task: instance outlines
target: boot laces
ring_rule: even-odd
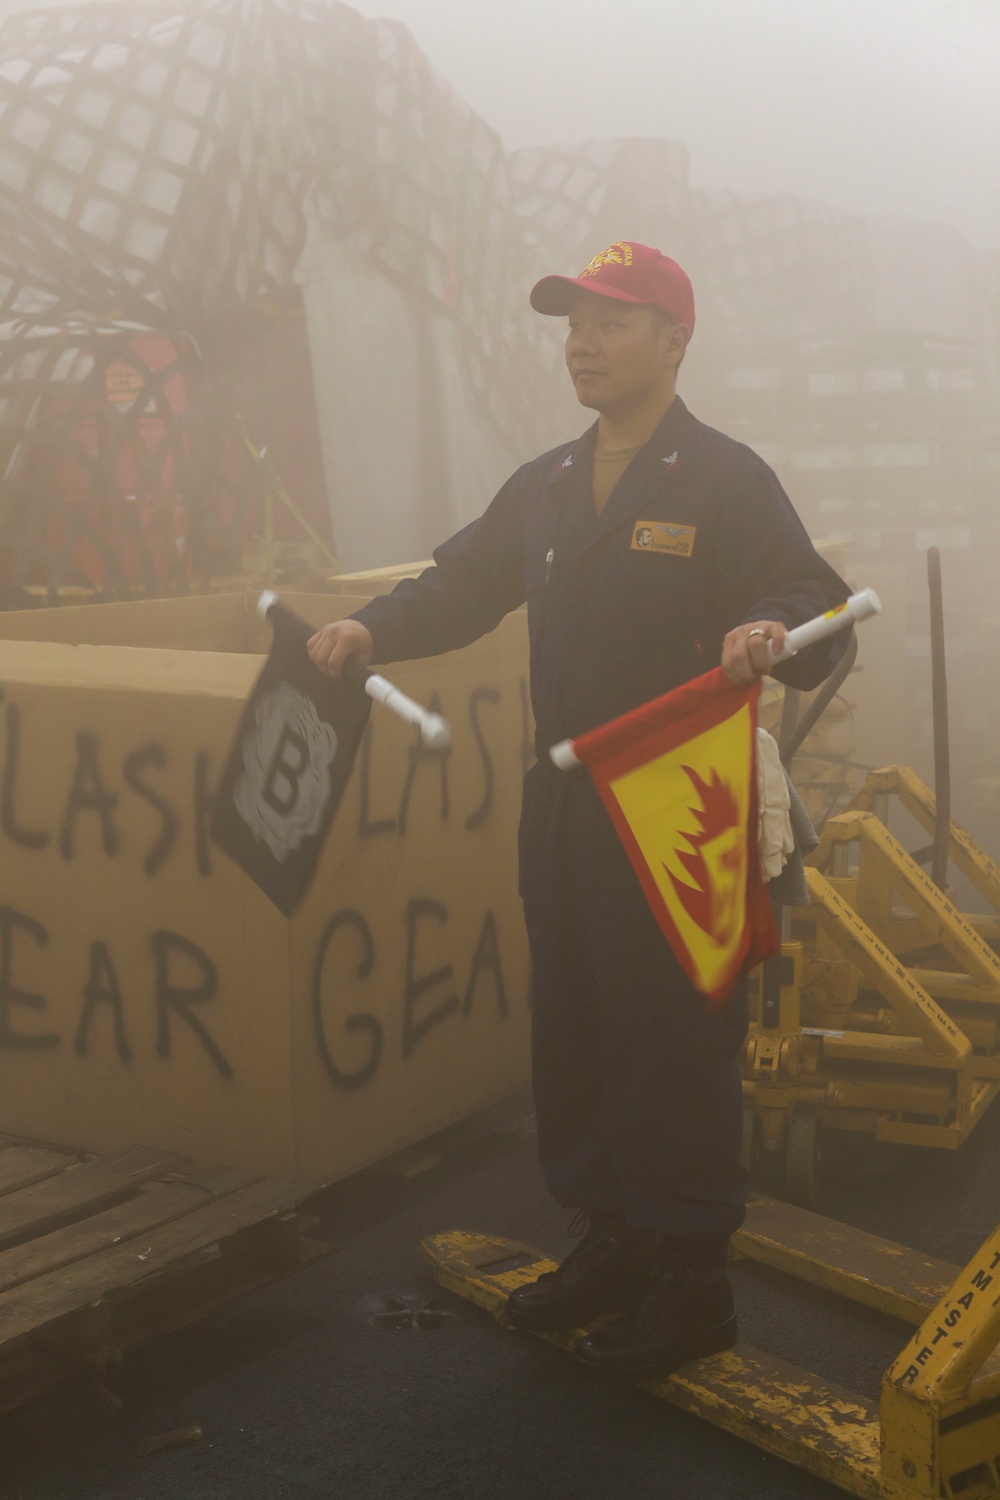
[[[574,1280],[577,1274],[586,1274],[595,1255],[604,1255],[609,1241],[615,1238],[611,1217],[589,1212],[584,1209],[577,1212],[569,1224],[567,1232],[569,1237],[577,1239],[577,1243],[564,1258],[556,1271],[546,1274]]]
[[[591,1223],[591,1216],[586,1209],[580,1209],[574,1215],[567,1228],[567,1234],[569,1238],[578,1239],[586,1235]]]

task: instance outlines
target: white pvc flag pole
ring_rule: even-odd
[[[432,749],[444,749],[451,743],[450,725],[441,715],[428,711],[379,674],[371,671],[351,656],[345,664],[345,672],[361,684],[368,696],[410,724],[418,727],[423,743]],[[266,618],[270,609],[282,601],[274,591],[264,591],[259,598],[257,608],[260,615]]]
[[[379,674],[371,672],[357,663],[357,667],[367,672],[363,686],[368,695],[407,722],[418,727],[424,744],[433,749],[445,749],[451,742],[450,724],[440,715],[426,710]]]
[[[784,647],[780,654],[771,653],[771,664],[778,664],[789,659],[806,647],[845,628],[855,622],[860,622],[880,612],[881,603],[875,590],[866,588],[851,596],[841,605],[793,629],[786,634]]]
[[[793,629],[786,634],[784,646],[780,654],[771,653],[771,665],[777,665],[793,657],[801,650],[857,622],[861,622],[880,612],[881,603],[875,590],[866,588],[851,596],[841,605]],[[574,752],[572,739],[567,739],[552,746],[549,751],[550,758],[557,768],[568,771],[581,763]]]

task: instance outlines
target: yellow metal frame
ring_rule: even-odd
[[[783,1149],[794,1110],[812,1109],[824,1127],[867,1132],[884,1141],[955,1148],[968,1136],[1000,1089],[1000,958],[990,943],[995,928],[1000,938],[1000,870],[956,823],[951,825],[950,855],[998,915],[972,918],[961,913],[889,831],[883,820],[890,796],[896,796],[924,829],[934,829],[934,795],[908,767],[890,767],[870,774],[851,808],[829,820],[805,871],[811,906],[794,910],[790,926],[793,940],[783,945],[783,974],[776,1026],[753,1025],[747,1048],[744,1091],[760,1142],[775,1154]]]
[[[934,794],[911,768],[903,766],[890,766],[871,772],[847,810],[878,812],[893,795],[929,835],[933,835],[936,825],[936,800]],[[986,855],[960,825],[951,819],[949,841],[949,858],[993,909],[993,914],[969,916],[970,923],[990,941],[1000,941],[1000,867]]]
[[[642,1383],[643,1388],[866,1500],[993,1500],[1000,1495],[1000,1324],[1000,1227],[963,1270],[785,1204],[760,1198],[751,1203],[746,1226],[736,1239],[737,1252],[807,1281],[920,1326],[884,1376],[879,1405],[761,1351],[739,1344],[733,1351],[691,1364],[673,1375]],[[438,1283],[492,1313],[502,1324],[508,1294],[556,1264],[541,1253],[515,1241],[456,1231],[421,1242]],[[586,1330],[538,1336],[571,1352]]]

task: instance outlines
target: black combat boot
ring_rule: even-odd
[[[732,1348],[737,1338],[737,1319],[726,1267],[726,1240],[696,1243],[660,1236],[647,1289],[631,1311],[581,1340],[574,1353],[587,1366],[637,1380],[667,1374],[693,1360]]]
[[[566,1257],[558,1268],[511,1292],[506,1307],[506,1320],[515,1328],[541,1332],[556,1332],[576,1327],[601,1314],[626,1308],[640,1296],[650,1273],[657,1237],[651,1232],[628,1230],[623,1217],[595,1210],[584,1215],[585,1233],[580,1243]]]

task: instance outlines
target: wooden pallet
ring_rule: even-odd
[[[104,1158],[0,1136],[0,1414],[4,1414],[89,1371],[109,1401],[115,1402],[102,1373],[130,1350],[207,1315],[240,1294],[270,1282],[329,1248],[303,1238],[298,1205],[321,1184],[277,1182],[229,1169],[183,1176],[184,1157],[145,1147],[134,1147]]]

